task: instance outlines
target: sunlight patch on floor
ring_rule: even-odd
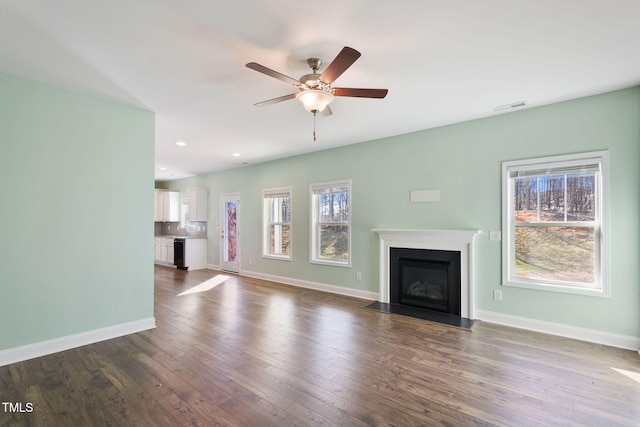
[[[610,368],[617,372],[622,374],[634,380],[639,383],[640,383],[640,373],[630,371],[616,368]]]
[[[195,293],[204,292],[212,289],[225,281],[230,278],[230,276],[222,275],[218,275],[192,288],[177,295],[177,296],[181,296]]]

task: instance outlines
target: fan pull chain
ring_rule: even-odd
[[[317,111],[313,111],[313,122],[314,126],[313,133],[313,137],[314,143],[316,140],[316,117]]]

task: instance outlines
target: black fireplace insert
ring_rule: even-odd
[[[390,248],[390,303],[411,306],[461,316],[461,263],[459,251],[399,248]]]

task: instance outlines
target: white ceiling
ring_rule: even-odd
[[[526,99],[528,108],[640,84],[640,0],[553,0],[398,0],[393,2],[360,0],[237,0],[230,2],[206,0],[0,0],[0,72],[59,86],[151,110],[156,113],[156,180],[170,180],[414,131],[496,114],[494,107]],[[327,66],[345,45],[361,51],[362,57],[335,82],[339,87],[389,88],[386,99],[336,98],[332,105],[333,115],[316,119],[318,141],[312,141],[313,116],[294,100],[260,108],[253,103],[294,92],[289,85],[244,67],[251,60],[295,78],[310,72],[305,59],[318,56]],[[187,147],[176,146],[176,141],[186,141]]]

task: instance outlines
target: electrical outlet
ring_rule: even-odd
[[[500,290],[493,290],[493,299],[496,301],[502,301],[502,291]]]
[[[500,241],[501,239],[501,231],[490,231],[489,234],[489,239],[492,241]]]
[[[356,272],[356,280],[358,281],[362,280],[362,277],[361,272]]]

